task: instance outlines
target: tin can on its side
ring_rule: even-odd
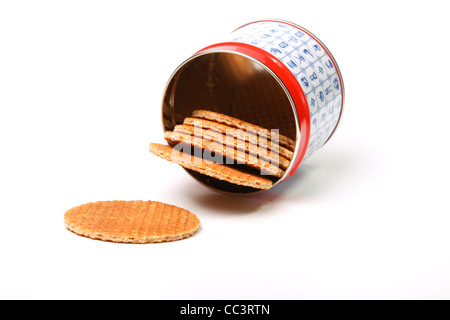
[[[279,20],[260,20],[245,25],[232,32],[230,41],[214,44],[200,50],[180,65],[171,76],[165,89],[162,106],[164,131],[171,130],[197,109],[206,109],[226,114],[245,121],[270,129],[278,129],[280,133],[294,140],[296,144],[292,161],[282,177],[273,183],[278,184],[294,174],[302,162],[327,142],[335,131],[341,117],[344,101],[344,87],[341,73],[335,60],[326,46],[309,31],[292,23]],[[210,188],[220,191],[234,194],[256,192],[256,190],[245,191],[242,187],[230,188],[188,171],[195,178]]]

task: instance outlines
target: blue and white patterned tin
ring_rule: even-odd
[[[219,92],[217,88],[223,86],[224,80],[235,81],[219,77],[218,54],[233,56],[232,61],[243,59],[250,65],[258,65],[254,69],[263,69],[273,81],[276,81],[282,90],[277,93],[286,96],[289,103],[289,117],[294,117],[296,130],[294,156],[284,175],[276,184],[293,175],[301,163],[327,142],[335,131],[341,117],[344,100],[344,90],[342,77],[336,61],[324,44],[310,32],[295,24],[280,20],[260,20],[245,25],[232,32],[230,41],[214,44],[200,50],[179,66],[170,79],[166,88],[163,104],[163,113],[164,129],[169,130],[191,112],[190,105],[209,103],[218,105],[217,100],[222,99],[222,105],[213,107],[229,110],[236,102],[232,98],[225,100],[226,91],[233,96],[240,85],[244,86],[246,70],[242,63],[229,64],[227,69],[234,69],[234,74],[238,73],[236,89],[229,85]],[[271,96],[266,93],[260,95],[270,101]],[[260,109],[247,108],[254,112],[266,112]],[[253,92],[259,91],[259,86],[253,86]],[[258,103],[263,99],[259,97]],[[197,86],[192,84],[198,82]]]

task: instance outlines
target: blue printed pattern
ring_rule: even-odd
[[[232,41],[250,44],[269,52],[283,62],[293,74],[301,85],[308,102],[311,121],[311,128],[310,139],[306,153],[303,160],[309,157],[313,152],[321,147],[328,139],[336,127],[342,107],[342,96],[338,74],[329,56],[318,42],[300,29],[281,22],[258,22],[242,27],[234,32]]]

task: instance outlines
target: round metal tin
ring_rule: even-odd
[[[292,23],[280,20],[261,20],[246,24],[235,30],[231,35],[231,41],[218,43],[206,47],[200,50],[181,64],[170,77],[165,90],[163,104],[163,118],[164,130],[170,129],[177,119],[168,120],[174,112],[175,89],[180,73],[197,72],[191,66],[200,60],[213,55],[222,54],[236,55],[263,69],[267,74],[277,82],[290,105],[295,126],[296,145],[293,158],[284,175],[273,184],[278,184],[294,174],[302,162],[327,142],[335,131],[341,117],[344,101],[344,90],[342,76],[336,61],[324,44],[310,32],[303,28]]]

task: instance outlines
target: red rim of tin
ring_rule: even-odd
[[[309,141],[311,127],[310,126],[310,116],[309,109],[306,97],[299,83],[291,71],[277,58],[266,51],[252,45],[236,42],[224,42],[211,45],[200,50],[194,55],[211,51],[227,51],[239,53],[250,57],[261,63],[272,71],[281,81],[286,88],[292,99],[299,123],[300,129],[300,142],[296,157],[291,168],[283,180],[293,175],[299,166],[306,152]]]

